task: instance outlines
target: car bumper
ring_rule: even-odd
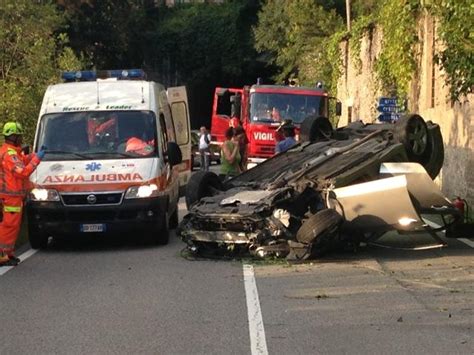
[[[100,234],[117,234],[129,232],[142,231],[159,226],[162,222],[162,217],[168,209],[168,197],[156,197],[158,198],[124,200],[120,205],[98,206],[77,206],[71,207],[65,206],[60,202],[37,202],[29,201],[26,207],[26,211],[28,219],[28,223],[36,230],[49,235],[68,235],[81,233],[81,226],[85,224],[100,224],[104,225],[104,231]]]

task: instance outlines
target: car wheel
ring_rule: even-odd
[[[176,208],[174,212],[173,213],[170,218],[169,225],[170,229],[176,229],[178,225],[179,222],[178,207],[177,205]]]
[[[32,249],[43,249],[47,248],[48,242],[48,235],[43,232],[38,230],[38,228],[33,226],[34,225],[29,224],[28,229],[28,235],[30,244]]]
[[[396,140],[404,145],[408,158],[412,161],[422,163],[422,161],[428,146],[428,132],[426,123],[421,116],[414,114],[411,115],[403,116],[395,123],[395,129],[394,134]]]
[[[159,224],[154,230],[152,233],[152,240],[155,244],[160,245],[164,245],[168,244],[169,240],[169,219],[167,211],[162,217],[162,219]]]
[[[336,231],[343,220],[342,216],[336,211],[332,209],[326,209],[319,211],[306,220],[297,232],[296,237],[297,241],[307,244],[312,244],[312,254],[322,254],[331,240],[333,239]]]
[[[444,147],[443,140],[439,125],[429,122],[428,129],[428,145],[427,149],[425,153],[425,158],[423,162],[425,169],[432,179],[435,179],[438,175],[442,167],[444,160]]]
[[[224,191],[223,185],[221,181],[217,175],[211,172],[203,171],[199,171],[192,175],[186,187],[186,191],[185,198],[188,211],[192,205],[200,200],[201,198],[214,195],[218,191]]]
[[[300,129],[300,142],[313,142],[330,139],[333,133],[333,129],[331,124],[328,118],[323,116],[308,116],[302,123]]]

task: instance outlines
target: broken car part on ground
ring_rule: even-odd
[[[257,257],[276,256],[301,259],[320,254],[333,247],[356,247],[362,242],[373,242],[392,229],[401,233],[430,233],[437,242],[430,247],[439,247],[445,244],[435,233],[460,222],[459,212],[441,193],[433,181],[442,167],[444,156],[443,142],[439,126],[431,122],[425,122],[418,114],[404,116],[394,124],[365,124],[359,121],[334,131],[326,117],[308,117],[302,125],[300,144],[288,151],[277,155],[232,179],[224,182],[211,172],[198,172],[189,180],[186,197],[189,212],[179,226],[178,233],[192,252],[205,254],[211,251],[223,256],[230,252],[249,252]],[[442,227],[433,227],[428,218],[435,218]]]

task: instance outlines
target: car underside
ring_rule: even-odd
[[[211,252],[220,255],[246,253],[261,257],[272,256],[302,259],[321,254],[337,247],[355,247],[362,242],[373,242],[392,229],[401,233],[430,233],[435,239],[434,247],[443,247],[444,243],[435,233],[460,222],[459,212],[441,193],[433,181],[442,167],[444,152],[439,126],[430,122],[426,123],[419,115],[409,115],[394,124],[366,124],[356,122],[337,130],[328,129],[328,121],[323,117],[308,117],[302,126],[302,142],[290,150],[277,155],[232,179],[222,182],[211,172],[199,172],[192,177],[187,189],[186,200],[189,211],[179,226],[178,233],[192,252],[203,254]],[[434,215],[438,225],[431,223]]]

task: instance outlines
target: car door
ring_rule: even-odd
[[[191,137],[191,131],[189,113],[186,88],[183,86],[179,87],[172,87],[167,89],[167,95],[169,106],[170,104],[171,115],[175,132],[176,142],[182,150],[182,162],[179,166],[180,186],[182,188],[186,185],[191,175],[192,164],[191,159],[191,148],[192,144]]]

